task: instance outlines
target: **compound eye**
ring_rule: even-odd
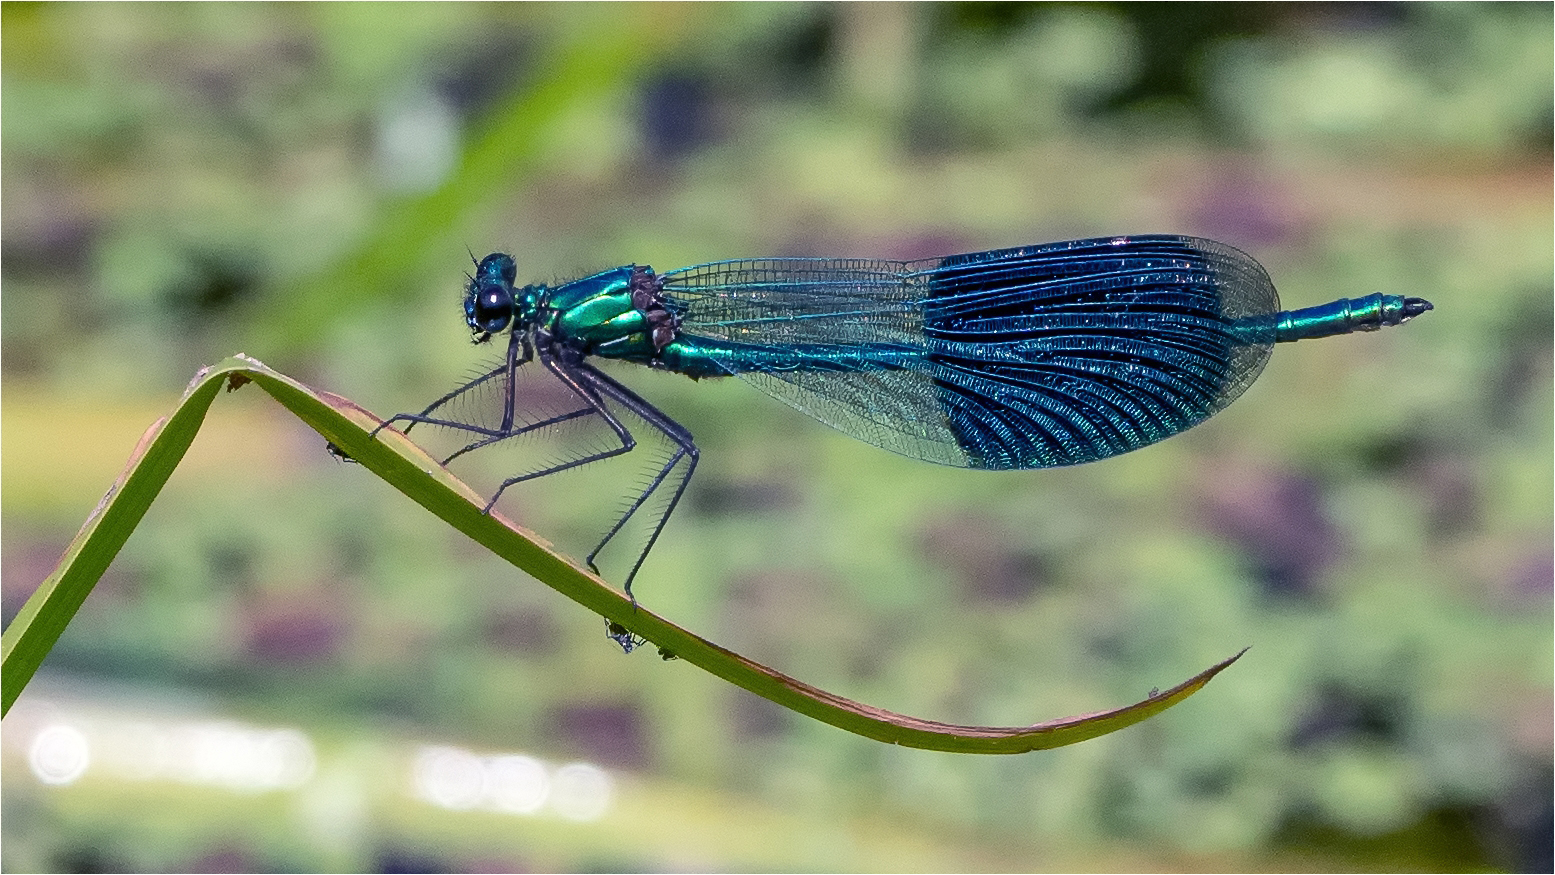
[[[510,255],[501,252],[488,254],[478,262],[476,275],[478,279],[489,281],[498,281],[503,282],[510,286],[516,282],[516,263]]]
[[[494,334],[504,329],[513,318],[514,301],[511,288],[498,283],[488,282],[473,283],[466,302],[467,322],[474,333]]]

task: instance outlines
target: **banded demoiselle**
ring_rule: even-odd
[[[516,261],[502,252],[481,258],[465,289],[464,313],[477,345],[506,334],[508,347],[501,363],[416,413],[399,414],[386,421],[443,426],[468,434],[469,442],[444,460],[575,420],[596,417],[614,434],[610,446],[507,477],[485,505],[487,513],[513,485],[629,452],[637,445],[619,412],[629,412],[666,437],[674,450],[587,557],[588,566],[657,489],[673,489],[624,582],[626,593],[685,490],[700,457],[691,432],[590,362],[597,358],[631,362],[699,379],[736,375],[821,422],[886,450],[944,465],[995,470],[1033,469],[1096,461],[1146,446],[1195,426],[1232,402],[1258,377],[1273,344],[1401,325],[1433,307],[1425,299],[1378,294],[1283,313],[1265,268],[1238,249],[1202,238],[1152,235],[1060,242],[908,262],[863,259],[765,258],[717,262],[661,273],[633,264],[557,285],[516,285]],[[536,359],[570,394],[566,412],[526,418],[514,375]]]

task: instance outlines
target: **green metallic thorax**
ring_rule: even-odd
[[[651,270],[630,266],[610,270],[551,289],[544,286],[530,286],[518,291],[519,308],[528,304],[533,309],[520,313],[520,323],[533,325],[561,343],[584,354],[643,364],[697,378],[723,376],[747,371],[854,370],[881,366],[880,355],[866,355],[867,349],[783,347],[741,344],[683,334],[664,306]]]
[[[614,269],[550,289],[544,286],[526,287],[525,292],[534,289],[539,313],[533,322],[554,339],[585,354],[652,364],[657,352],[654,336],[657,321],[642,306],[642,293],[633,289],[634,267]]]

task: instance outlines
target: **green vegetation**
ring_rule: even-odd
[[[660,268],[760,254],[920,256],[1106,233],[1177,232],[1226,240],[1266,263],[1288,306],[1377,291],[1427,296],[1438,310],[1403,329],[1280,350],[1247,396],[1206,426],[1125,458],[1069,470],[1000,475],[932,469],[840,437],[736,382],[622,375],[698,435],[704,466],[634,588],[654,613],[766,664],[861,702],[956,723],[1002,725],[1132,702],[1248,644],[1253,650],[1187,705],[1107,739],[1020,758],[974,758],[886,746],[801,719],[650,650],[623,659],[598,621],[323,449],[323,441],[256,391],[226,397],[5,722],[2,866],[9,871],[84,869],[1547,869],[1550,791],[1552,504],[1550,123],[1551,15],[1548,5],[1254,6],[781,5],[481,6],[7,4],[3,6],[3,494],[5,618],[13,618],[190,374],[239,350],[384,415],[420,406],[481,364],[456,310],[465,252],[514,251],[523,277],[545,281],[632,261]],[[51,787],[32,777],[30,738],[57,719],[98,740],[101,727],[202,725],[216,719],[305,731],[317,761],[307,784],[259,792],[115,769],[109,750],[75,782]],[[616,780],[612,808],[595,821],[435,806],[406,788],[424,745],[600,763]],[[607,523],[600,485],[640,473],[631,462],[528,489],[504,512],[574,555]]]
[[[656,645],[662,659],[682,659],[787,708],[868,738],[915,748],[966,753],[1018,753],[1055,748],[1104,735],[1146,719],[1185,699],[1241,655],[1231,657],[1162,695],[1152,691],[1145,701],[1113,711],[1009,728],[954,726],[893,714],[844,700],[756,664],[663,620],[528,534],[482,510],[486,501],[447,472],[436,460],[392,430],[375,440],[373,431],[380,423],[349,402],[311,390],[247,357],[239,356],[199,373],[176,411],[150,428],[125,469],[66,552],[54,574],[46,580],[5,628],[3,708],[7,713],[188,450],[209,407],[223,387],[231,391],[253,382],[326,439],[332,452],[374,472],[463,534],[607,620],[608,633],[628,652],[648,642]],[[397,453],[383,445],[389,439],[400,447]]]

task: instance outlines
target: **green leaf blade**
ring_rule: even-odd
[[[3,634],[3,711],[8,710],[185,454],[219,390],[254,383],[352,459],[467,536],[570,599],[695,666],[784,707],[852,733],[891,744],[946,752],[1007,754],[1049,749],[1099,737],[1145,720],[1187,699],[1243,654],[1238,653],[1169,690],[1125,707],[1018,727],[967,726],[920,719],[848,700],[756,663],[680,627],[640,605],[499,514],[483,512],[484,500],[399,432],[388,429],[372,434],[382,421],[348,400],[308,387],[241,354],[199,373],[173,415],[151,426],[121,476],[66,551],[56,570],[38,589]]]

